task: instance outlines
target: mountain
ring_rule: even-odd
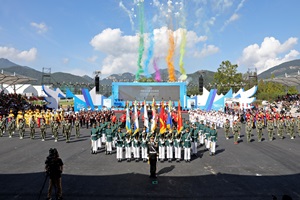
[[[3,68],[8,68],[14,66],[20,66],[12,62],[7,59],[3,58],[0,58],[0,68],[5,69]]]
[[[282,77],[286,75],[284,74],[290,75],[294,75],[298,74],[299,71],[300,73],[300,59],[296,59],[298,60],[294,60],[287,62],[281,64],[273,67],[263,72],[258,75],[258,79],[263,79],[272,78],[270,77],[274,74],[275,77]]]

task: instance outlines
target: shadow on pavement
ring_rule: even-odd
[[[84,176],[63,174],[62,181],[64,199],[123,199],[189,199],[246,200],[250,199],[259,200],[273,200],[275,195],[279,200],[284,195],[288,195],[295,199],[299,199],[300,191],[299,184],[300,174],[277,176],[247,176],[241,175],[221,174],[198,176],[158,176],[157,180],[157,184],[153,184],[148,175],[142,174],[129,173],[127,174],[98,176]],[[39,173],[19,174],[0,174],[0,199],[29,199],[27,200],[38,199],[45,177],[44,172]],[[174,169],[174,164],[169,167],[166,167],[158,172],[159,175],[166,174]],[[45,199],[47,193],[48,181],[42,191],[41,199]]]

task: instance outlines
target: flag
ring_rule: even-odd
[[[177,126],[177,130],[178,134],[182,131],[183,127],[182,120],[181,110],[180,101],[178,101],[178,114],[177,115],[178,119]]]
[[[138,132],[139,130],[139,123],[138,119],[137,104],[135,100],[134,105],[134,125],[135,129],[134,134]]]
[[[156,127],[156,116],[155,101],[153,97],[152,108],[152,118],[151,131],[154,132]]]
[[[164,103],[162,101],[162,106],[160,110],[160,118],[159,116],[160,122],[160,133],[162,134],[166,132],[166,120],[164,107]]]
[[[149,128],[149,123],[147,110],[146,103],[144,100],[144,126],[148,128],[146,128],[148,133],[149,129],[148,131]]]
[[[126,130],[130,133],[131,133],[131,129],[130,118],[129,108],[128,103],[127,101],[126,110]]]
[[[168,110],[167,123],[167,127],[170,131],[171,129],[172,122],[171,111],[171,101],[169,101],[168,106]]]

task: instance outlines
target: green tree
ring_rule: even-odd
[[[231,64],[231,62],[227,60],[222,62],[214,75],[214,81],[213,85],[216,85],[217,90],[218,88],[218,93],[222,93],[224,94],[230,90],[231,87],[234,91],[235,91],[239,89],[241,86],[242,88],[241,83],[243,83],[242,73],[238,73],[237,71],[238,65],[234,64],[236,65]]]

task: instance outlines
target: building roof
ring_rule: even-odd
[[[0,74],[0,84],[14,85],[17,84],[23,84],[27,83],[31,81],[35,81],[38,79],[34,79],[29,77],[13,74],[3,73],[3,70]]]

